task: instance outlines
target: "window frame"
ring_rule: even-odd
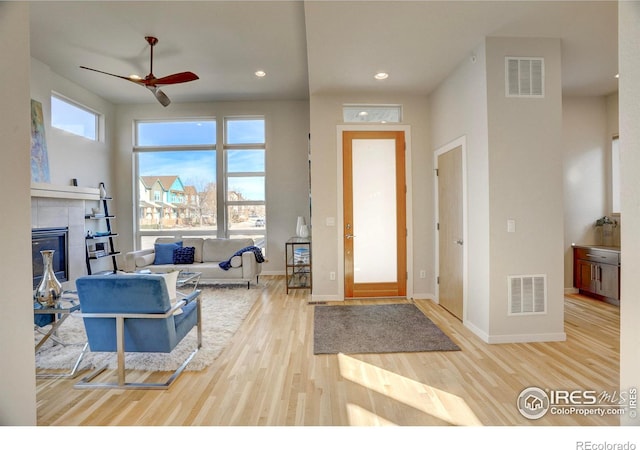
[[[228,223],[228,213],[229,207],[237,206],[242,207],[262,207],[266,213],[266,200],[267,196],[266,187],[266,176],[267,133],[266,118],[264,115],[233,115],[223,117],[223,165],[224,187],[223,191],[224,198],[225,226],[226,232],[225,237],[253,235],[264,235],[265,242],[262,247],[266,249],[266,242],[267,230],[266,217],[263,218],[264,222],[264,227],[257,230],[247,229],[232,230]],[[262,120],[264,129],[264,143],[241,143],[231,144],[227,142],[229,137],[228,128],[229,122],[238,121]],[[264,200],[229,200],[229,178],[262,178],[264,182]],[[228,167],[230,151],[250,151],[253,150],[262,150],[264,153],[264,170],[255,172],[230,172]]]
[[[98,111],[70,98],[52,90],[50,97],[51,107],[50,123],[51,127],[62,132],[94,142],[104,142],[104,115]],[[61,102],[82,112],[90,114],[94,119],[94,133],[95,137],[91,137],[84,134],[79,134],[73,131],[54,125],[54,120],[53,103],[54,99]]]
[[[343,104],[342,109],[343,123],[356,124],[354,123],[371,124],[398,124],[402,123],[403,117],[403,104]],[[358,111],[360,112],[356,114],[357,120],[349,120],[350,112],[354,112]],[[397,119],[392,121],[390,116],[388,115],[393,113],[397,114]],[[376,116],[381,117],[386,115],[390,120],[381,119],[377,120]]]
[[[134,193],[136,205],[140,203],[139,181],[140,177],[139,154],[148,152],[183,151],[214,151],[216,159],[216,189],[217,193],[216,204],[216,228],[215,233],[217,238],[229,238],[251,236],[264,236],[264,242],[260,243],[262,248],[266,251],[267,234],[266,215],[266,176],[267,121],[265,115],[234,115],[223,117],[221,122],[216,116],[204,117],[192,117],[149,119],[133,119]],[[216,125],[215,144],[183,145],[138,145],[139,139],[139,124],[153,122],[180,122],[184,121],[215,121]],[[227,121],[238,120],[257,120],[263,120],[265,143],[237,144],[226,144],[227,130]],[[228,201],[228,193],[229,177],[240,177],[262,177],[264,181],[264,200]],[[263,227],[256,229],[243,229],[231,230],[228,219],[228,210],[230,206],[260,206],[264,208],[265,214],[265,223]],[[231,172],[227,170],[228,150],[264,150],[264,170],[259,172]],[[136,213],[135,234],[136,248],[140,249],[143,236],[202,236],[215,231],[192,230],[179,228],[170,229],[144,230],[140,229],[140,221]]]

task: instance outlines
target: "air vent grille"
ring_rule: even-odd
[[[518,276],[508,276],[508,285],[509,315],[515,315],[542,314],[546,313],[547,300],[546,275],[518,275]]]
[[[544,97],[544,58],[538,58],[506,57],[505,61],[506,81],[506,97]]]

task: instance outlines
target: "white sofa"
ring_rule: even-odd
[[[237,256],[233,256],[241,249],[254,246],[253,239],[226,239],[185,237],[183,238],[158,238],[154,244],[167,244],[182,241],[182,247],[195,247],[194,262],[191,264],[157,264],[155,249],[147,249],[129,252],[125,256],[125,271],[130,272],[145,270],[153,272],[165,272],[173,270],[182,270],[186,272],[202,272],[200,283],[226,282],[224,283],[246,282],[249,289],[251,281],[257,282],[263,265],[258,261],[255,254],[251,251],[247,251]],[[229,261],[231,266],[227,271],[218,265],[225,261]]]

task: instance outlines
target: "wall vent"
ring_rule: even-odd
[[[518,275],[516,276],[508,276],[508,287],[509,315],[547,314],[547,298],[546,275]]]
[[[544,58],[505,57],[506,91],[506,97],[530,97],[539,98],[544,97]]]

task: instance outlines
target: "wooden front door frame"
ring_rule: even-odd
[[[344,229],[344,241],[345,255],[344,259],[345,275],[345,297],[352,298],[401,297],[406,297],[406,178],[406,168],[404,160],[406,149],[404,131],[344,131],[343,136],[343,202],[344,206],[343,215],[346,225]],[[393,141],[393,150],[395,166],[394,181],[395,194],[394,205],[396,230],[395,234],[397,270],[395,274],[395,281],[385,281],[356,282],[354,270],[355,243],[361,236],[355,236],[351,237],[353,233],[359,234],[357,228],[367,226],[360,223],[354,223],[354,210],[356,206],[353,197],[355,189],[353,183],[353,159],[354,141]]]
[[[345,300],[344,267],[344,241],[342,232],[344,228],[343,205],[344,186],[342,181],[343,167],[343,131],[403,131],[405,136],[405,143],[406,147],[405,160],[406,204],[406,226],[407,230],[406,249],[406,269],[408,273],[406,288],[406,298],[413,298],[413,233],[411,159],[411,128],[407,125],[387,125],[375,124],[373,125],[337,125],[337,208],[335,225],[337,236],[337,270],[336,281],[338,285],[338,300]]]

